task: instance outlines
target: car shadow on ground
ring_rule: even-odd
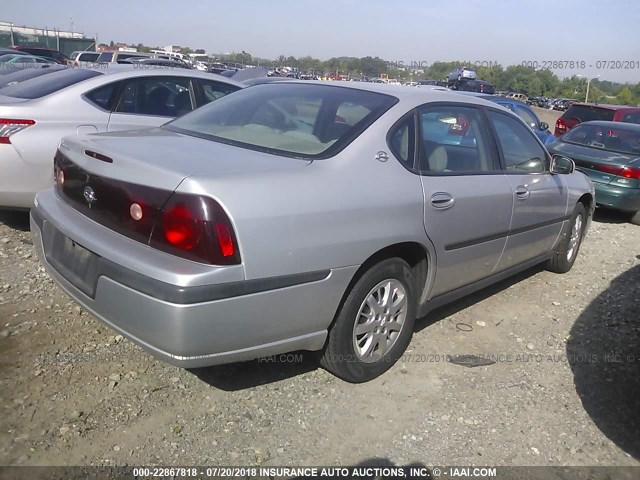
[[[605,208],[598,207],[595,211],[593,218],[594,222],[602,223],[619,224],[628,223],[631,215],[629,213]]]
[[[30,231],[29,214],[27,211],[17,210],[0,210],[0,224],[4,224],[8,226],[13,229],[21,231]]]
[[[319,368],[319,352],[299,351],[244,362],[192,369],[188,370],[202,381],[216,388],[226,391],[236,391],[285,380],[314,370]]]
[[[515,275],[462,298],[451,303],[438,308],[429,313],[425,316],[416,320],[414,332],[418,332],[434,324],[497,294],[513,285],[523,281],[543,271],[544,269],[543,265],[537,265]]]
[[[236,391],[285,380],[320,368],[319,363],[320,352],[299,351],[250,361],[188,370],[202,381],[216,388],[226,391]],[[424,317],[416,320],[414,332],[418,332],[431,325],[498,293],[503,290],[538,273],[544,269],[540,266],[536,266],[498,283],[443,307],[435,310]]]
[[[640,265],[636,265],[612,281],[609,287],[590,303],[573,325],[567,345],[567,357],[573,372],[576,390],[586,411],[597,426],[609,439],[626,452],[636,458],[640,458]]]

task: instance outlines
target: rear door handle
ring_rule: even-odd
[[[516,187],[515,195],[520,199],[526,199],[530,196],[530,192],[528,188],[524,185],[520,185]]]
[[[443,209],[451,207],[454,203],[454,199],[452,195],[448,193],[444,192],[439,192],[433,194],[430,199],[431,203],[434,208]]]

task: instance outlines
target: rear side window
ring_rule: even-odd
[[[572,105],[561,118],[573,118],[577,119],[582,123],[589,121],[599,120],[608,121],[612,121],[614,117],[615,112],[614,110],[602,108],[594,106],[584,105]]]
[[[43,97],[83,81],[104,74],[95,70],[83,69],[66,69],[61,71],[42,76],[28,80],[0,89],[0,94],[10,97],[28,99],[34,99]]]
[[[121,82],[115,82],[110,84],[100,87],[89,92],[84,95],[85,99],[96,106],[104,110],[111,111],[113,104],[114,96]]]
[[[232,85],[227,84],[220,82],[205,80],[199,80],[204,94],[204,100],[201,105],[207,104],[224,96],[230,93],[237,91],[239,87]]]
[[[407,169],[413,169],[414,165],[415,135],[415,115],[412,114],[393,127],[388,137],[389,145],[393,153]]]

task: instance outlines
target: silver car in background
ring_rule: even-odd
[[[216,75],[189,70],[161,68],[150,66],[145,68],[121,65],[106,65],[95,69],[68,68],[30,79],[0,89],[0,157],[2,161],[2,174],[0,178],[0,208],[30,208],[36,192],[53,186],[53,158],[61,138],[66,135],[102,132],[158,126],[176,117],[243,87],[241,83]]]
[[[464,81],[471,80],[475,80],[477,76],[476,71],[468,67],[463,66],[455,69],[447,75],[447,83],[450,85],[454,83]]]
[[[551,157],[531,130],[520,118],[494,103],[446,91],[377,85],[290,81],[256,85],[223,98],[156,129],[65,137],[55,157],[56,187],[37,194],[30,218],[35,249],[54,280],[76,301],[103,322],[167,362],[188,368],[244,360],[296,350],[322,350],[321,365],[346,381],[363,382],[380,375],[394,364],[408,346],[417,316],[538,263],[558,273],[571,269],[595,207],[592,183],[566,157]]]

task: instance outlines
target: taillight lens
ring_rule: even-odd
[[[640,167],[628,166],[626,166],[621,169],[621,172],[617,174],[625,178],[632,179],[640,179]]]
[[[54,159],[54,172],[57,190],[65,201],[89,218],[123,235],[162,251],[198,262],[214,265],[232,265],[240,263],[240,255],[233,227],[228,216],[220,204],[211,198],[197,195],[183,194],[95,175],[83,169],[69,160],[65,155],[58,151]],[[86,152],[90,157],[105,161],[92,155]]]
[[[563,120],[562,119],[558,119],[556,123],[556,129],[557,129],[561,131],[565,131],[567,128]]]
[[[23,130],[37,123],[33,120],[25,119],[8,119],[0,118],[0,144],[10,144],[10,136]]]
[[[150,246],[187,259],[214,265],[231,265],[240,263],[240,257],[234,232],[229,218],[226,213],[216,201],[208,197],[193,195],[174,193],[163,208],[159,222],[155,225],[150,242]]]
[[[622,167],[615,165],[606,165],[600,164],[595,166],[596,169],[603,172],[619,176],[630,179],[640,179],[640,167],[630,166],[626,166]]]

